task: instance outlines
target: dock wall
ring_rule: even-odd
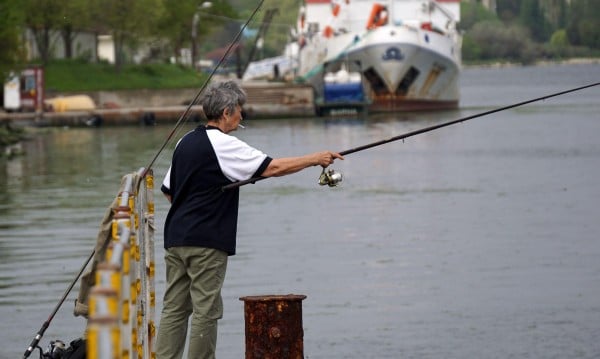
[[[52,91],[47,92],[47,99],[65,96],[80,95],[86,95],[93,99],[97,109],[86,111],[77,111],[30,113],[8,113],[0,112],[0,121],[7,120],[17,124],[37,126],[86,126],[147,124],[176,122],[196,96],[200,88],[196,89],[123,90],[68,93]],[[278,83],[242,83],[242,87],[247,92],[248,98],[244,108],[247,119],[305,117],[315,116],[315,105],[313,88],[309,85],[302,85]],[[201,106],[191,106],[190,115],[196,121],[200,120],[202,116]]]

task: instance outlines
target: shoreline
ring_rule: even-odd
[[[572,58],[561,60],[538,60],[530,64],[524,64],[517,62],[512,62],[508,61],[506,62],[498,61],[487,63],[477,63],[467,64],[463,63],[463,69],[478,68],[492,68],[515,67],[541,66],[564,65],[598,64],[600,64],[600,57],[587,57],[583,58]]]
[[[119,103],[123,106],[112,108],[100,107],[92,110],[82,111],[50,112],[37,113],[29,112],[6,112],[0,107],[0,122],[8,124],[16,128],[27,127],[87,126],[96,127],[102,125],[153,125],[157,123],[168,123],[176,121],[186,109],[185,105],[172,105],[173,102],[194,96],[196,89],[172,89],[155,91],[142,89],[136,90],[102,91],[88,93],[96,103]],[[275,118],[283,116],[292,117],[300,117],[315,116],[314,101],[311,89],[305,85],[294,84],[287,86],[282,83],[249,83],[247,89],[249,97],[249,102],[246,107],[248,118]],[[463,64],[463,69],[486,69],[520,67],[535,67],[600,64],[600,57],[587,57],[559,60],[541,60],[531,64],[524,64],[513,62],[493,62],[482,64]],[[201,114],[201,109],[194,105],[189,114],[196,122]],[[170,102],[153,105],[146,102],[150,99],[159,101]],[[0,140],[6,140],[4,134]],[[186,91],[182,97],[181,91]]]

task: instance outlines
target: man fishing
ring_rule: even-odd
[[[246,100],[246,94],[234,81],[228,81],[211,86],[205,92],[201,100],[207,123],[184,135],[176,146],[170,167],[164,179],[161,189],[171,203],[165,224],[164,243],[167,282],[156,346],[157,358],[181,358],[185,344],[189,317],[192,316],[188,358],[214,358],[217,338],[217,320],[222,317],[223,308],[221,292],[227,265],[228,256],[235,254],[239,197],[239,188],[223,191],[222,186],[256,177],[272,177],[288,175],[312,166],[321,165],[324,169],[338,159],[344,160],[339,153],[328,151],[317,152],[298,157],[272,158],[229,134],[238,128],[242,119],[242,107]]]

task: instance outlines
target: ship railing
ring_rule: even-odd
[[[105,260],[97,266],[95,285],[90,292],[89,307],[89,316],[87,328],[87,358],[95,359],[114,358],[155,358],[154,343],[156,335],[155,314],[155,302],[154,213],[154,200],[153,195],[154,181],[152,172],[142,169],[124,177],[124,184],[118,198],[118,205],[113,216],[111,239],[106,251]]]

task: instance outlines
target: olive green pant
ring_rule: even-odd
[[[215,358],[215,353],[217,337],[217,320],[222,318],[223,308],[221,292],[227,265],[227,256],[225,252],[214,249],[198,247],[173,247],[165,250],[166,275],[167,281],[156,345],[157,359],[174,358],[181,358],[184,350],[188,326],[188,320],[191,314],[191,327],[188,351],[188,358],[201,359]]]

